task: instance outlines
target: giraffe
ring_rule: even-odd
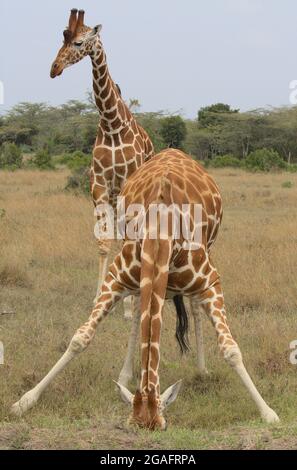
[[[79,353],[86,349],[94,337],[97,326],[108,314],[116,302],[132,293],[140,296],[141,326],[141,375],[139,388],[134,395],[123,384],[118,384],[121,396],[131,407],[129,422],[151,430],[158,429],[163,430],[167,428],[164,416],[164,409],[176,399],[182,381],[178,381],[161,394],[159,375],[161,330],[162,326],[162,310],[165,298],[174,298],[178,295],[189,296],[193,302],[201,307],[211,322],[216,332],[219,350],[226,361],[237,373],[257,406],[262,417],[267,423],[279,422],[278,416],[265,402],[256,388],[244,365],[241,352],[228,326],[220,277],[209,256],[209,248],[216,238],[222,218],[222,204],[219,189],[210,175],[196,162],[179,150],[168,149],[154,156],[145,163],[130,177],[122,191],[126,207],[139,203],[144,208],[142,222],[138,222],[144,231],[137,238],[126,235],[122,248],[110,266],[102,286],[98,301],[86,323],[76,331],[65,353],[42,381],[13,405],[12,411],[19,416],[35,404],[43,391],[61,370]],[[182,233],[177,236],[173,226],[174,214],[170,209],[175,204],[179,210],[178,221],[182,216],[181,210],[184,203],[191,206],[190,216],[191,234],[200,226],[201,232],[200,243],[190,237],[190,243],[184,243],[188,240]],[[150,226],[150,208],[156,203],[168,209],[167,234],[161,222],[161,213]],[[201,216],[199,221],[194,218],[192,209],[196,204],[201,208]],[[185,341],[185,320],[180,326],[180,340]],[[131,221],[126,210],[125,226],[126,230]],[[179,311],[179,316],[185,316],[185,311]]]
[[[119,86],[115,84],[110,75],[103,46],[99,36],[102,26],[97,24],[93,29],[84,24],[84,10],[71,9],[68,27],[64,32],[64,43],[52,65],[50,74],[51,78],[55,78],[63,73],[64,69],[76,63],[89,56],[92,63],[94,96],[100,119],[93,154],[90,177],[90,187],[95,209],[104,204],[111,204],[114,209],[116,208],[116,199],[126,180],[142,163],[150,158],[154,152],[153,145],[147,133],[136,121],[122,98]],[[98,239],[99,257],[99,275],[97,297],[106,272],[112,240],[107,238],[102,233]],[[104,214],[97,213],[98,219],[101,221],[104,233]]]
[[[64,43],[52,65],[50,75],[52,79],[61,75],[66,68],[89,56],[92,62],[93,76],[93,89],[96,104],[100,118],[96,140],[94,145],[90,179],[90,187],[95,210],[105,204],[110,204],[116,213],[117,198],[126,180],[138,167],[151,158],[154,153],[154,147],[147,133],[136,121],[122,98],[119,86],[115,84],[110,75],[102,43],[99,34],[102,28],[101,24],[92,28],[84,24],[85,10],[72,9],[70,14],[68,27],[64,32]],[[135,299],[129,297],[125,302],[125,314],[127,318],[132,317],[132,325],[127,354],[124,364],[119,376],[119,382],[126,386],[133,376],[133,363],[137,340],[137,334],[140,318],[135,313]],[[193,314],[197,348],[197,370],[199,374],[207,373],[204,356],[203,337],[200,312],[195,310],[191,303],[190,309]],[[99,294],[101,285],[105,276],[111,251],[112,241],[103,235],[98,239],[99,257],[99,275],[96,300]],[[119,248],[117,243],[113,243],[113,253]],[[104,216],[98,214],[98,219],[104,224]]]

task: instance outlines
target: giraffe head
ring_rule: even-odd
[[[149,429],[150,430],[166,430],[167,426],[166,421],[163,415],[163,412],[167,406],[174,402],[179,392],[181,385],[181,380],[171,386],[158,398],[155,389],[151,390],[148,394],[144,394],[137,390],[134,396],[126,387],[116,382],[120,392],[122,400],[133,408],[132,409],[129,419],[129,424],[134,424],[140,427]]]
[[[98,43],[98,35],[101,30],[102,26],[98,25],[93,28],[88,27],[84,23],[84,16],[85,12],[82,10],[72,9],[70,15],[68,28],[64,32],[64,43],[62,47],[59,51],[55,60],[52,65],[50,75],[52,79],[62,74],[64,69],[78,62],[88,55],[90,55]]]

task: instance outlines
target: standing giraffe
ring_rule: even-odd
[[[64,69],[78,62],[88,55],[91,59],[93,70],[93,87],[95,99],[100,118],[96,141],[94,146],[90,180],[91,191],[95,208],[99,208],[106,204],[111,205],[116,213],[117,197],[128,177],[140,166],[146,161],[150,159],[154,152],[153,145],[145,130],[137,123],[121,96],[121,91],[111,78],[106,61],[106,56],[99,35],[102,25],[91,28],[84,24],[84,10],[71,9],[68,28],[64,32],[64,43],[57,56],[52,66],[50,76],[54,78],[61,75]],[[128,353],[119,377],[120,384],[127,385],[133,374],[133,360],[136,347],[138,327],[140,319],[139,315],[133,315],[132,329],[128,345]],[[197,348],[197,369],[200,374],[206,373],[204,354],[202,329],[200,313],[190,304],[191,311],[193,315]],[[103,236],[98,239],[99,255],[99,277],[96,300],[99,294],[102,282],[106,274],[112,241]],[[135,299],[130,302],[124,303],[127,317],[130,309],[135,310]],[[113,247],[117,249],[115,242]]]
[[[127,182],[122,193],[127,208],[134,204],[141,204],[144,208],[144,216],[142,220],[143,236],[135,239],[126,236],[121,252],[116,256],[103,283],[100,295],[88,321],[78,329],[73,337],[67,350],[48,374],[35,388],[28,392],[14,405],[12,411],[19,416],[35,404],[43,391],[59,372],[79,353],[86,349],[94,336],[97,326],[119,300],[132,293],[140,296],[141,324],[141,373],[140,388],[134,395],[123,385],[119,384],[121,396],[132,408],[130,422],[149,429],[166,429],[166,424],[163,414],[164,408],[176,399],[180,386],[180,381],[170,387],[161,395],[159,379],[160,349],[160,339],[162,323],[162,310],[165,298],[171,298],[179,294],[191,297],[194,304],[200,305],[211,321],[217,334],[219,349],[225,359],[238,374],[257,406],[263,419],[269,423],[279,421],[277,415],[265,402],[257,390],[245,368],[240,350],[228,327],[220,278],[210,259],[208,249],[215,239],[221,222],[222,208],[220,193],[212,178],[192,159],[180,151],[168,149],[153,157],[136,171]],[[191,243],[184,235],[175,236],[176,232],[173,228],[173,213],[170,209],[174,203],[179,209],[178,221],[182,218],[181,211],[183,203],[191,206],[190,220],[191,233],[195,233],[196,229],[201,228],[200,242]],[[161,221],[161,214],[155,219],[156,223],[151,226],[150,209],[153,204],[159,204],[168,209],[167,236]],[[197,221],[193,216],[192,208],[197,205],[201,208],[201,218]],[[180,322],[180,341],[184,342],[185,330],[184,323]],[[132,220],[126,217],[126,229]],[[185,312],[181,310],[178,315],[185,316]]]
[[[120,88],[113,81],[109,72],[105,53],[99,35],[102,28],[101,24],[92,29],[84,24],[84,10],[71,9],[68,28],[64,32],[64,43],[57,56],[51,68],[50,77],[54,78],[61,75],[64,69],[80,61],[87,56],[91,58],[93,73],[93,88],[95,100],[100,119],[92,159],[90,182],[91,192],[95,208],[100,207],[105,204],[110,204],[115,210],[118,196],[127,178],[141,165],[153,155],[154,151],[151,140],[143,128],[137,123],[121,96]],[[97,297],[106,272],[112,241],[103,235],[98,239],[99,255],[99,275]],[[102,221],[103,217],[98,214],[98,218]]]

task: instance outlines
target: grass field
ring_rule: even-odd
[[[53,172],[23,171],[0,173],[0,339],[5,346],[5,364],[0,367],[0,449],[52,449],[56,448],[109,449],[244,449],[297,448],[297,367],[289,364],[290,343],[297,338],[297,305],[296,286],[297,262],[297,175],[280,174],[262,175],[227,169],[212,171],[221,189],[225,209],[223,223],[213,257],[222,277],[230,326],[242,350],[246,366],[269,405],[273,407],[281,419],[281,424],[270,426],[262,423],[252,402],[236,376],[218,355],[215,333],[205,318],[206,353],[209,376],[201,378],[196,375],[194,339],[191,334],[192,349],[187,357],[181,358],[174,337],[175,317],[170,305],[165,308],[162,342],[161,383],[162,390],[183,377],[183,388],[176,402],[168,411],[168,432],[153,433],[132,429],[126,426],[128,411],[115,390],[112,380],[117,378],[125,355],[130,325],[119,309],[104,321],[91,347],[69,366],[48,389],[37,406],[21,419],[9,417],[9,408],[21,395],[39,381],[64,351],[75,330],[89,315],[96,289],[97,269],[97,252],[93,234],[93,211],[91,199],[64,192],[67,174],[65,170]],[[13,311],[12,315],[1,315],[4,311]]]

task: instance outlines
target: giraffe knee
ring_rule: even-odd
[[[106,256],[108,255],[110,250],[111,244],[110,240],[98,239],[97,238],[97,243],[99,250],[99,254],[102,256]]]
[[[71,341],[68,348],[70,352],[74,354],[78,354],[84,351],[87,347],[88,346],[90,341],[83,337],[80,333],[76,333],[71,340]]]
[[[233,346],[224,351],[224,358],[228,364],[232,367],[235,367],[241,364],[242,362],[242,355],[240,350],[238,346]]]

